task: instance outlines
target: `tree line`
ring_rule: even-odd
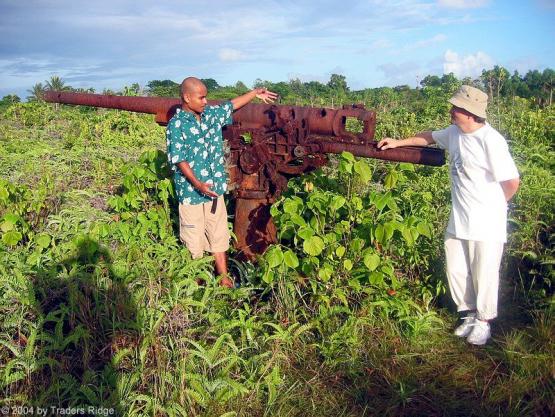
[[[487,92],[492,101],[504,98],[519,97],[529,99],[537,105],[543,107],[551,105],[553,101],[553,87],[555,71],[549,67],[543,71],[531,70],[522,76],[516,71],[512,74],[500,65],[488,70],[484,69],[479,77],[475,78],[468,77],[459,79],[452,73],[441,75],[428,75],[421,80],[416,88],[405,85],[390,87],[369,88],[361,90],[353,90],[349,87],[345,76],[340,74],[331,74],[329,81],[325,83],[314,81],[304,82],[297,78],[286,81],[275,82],[259,79],[255,80],[253,87],[265,87],[279,94],[282,103],[301,105],[336,107],[349,103],[358,102],[374,107],[386,102],[391,102],[393,98],[419,101],[427,98],[428,90],[439,90],[450,94],[462,84],[473,85]],[[140,95],[178,97],[180,84],[171,80],[151,80],[142,88],[137,82],[124,87],[119,91],[104,89],[101,94],[133,96]],[[71,88],[61,77],[54,75],[48,81],[36,83],[28,92],[27,101],[40,101],[46,91],[70,91],[94,93],[95,89]],[[214,99],[226,99],[246,92],[250,89],[240,80],[234,85],[222,86],[214,78],[201,79],[207,87],[210,97]],[[17,95],[7,95],[0,102],[0,106],[22,101]]]

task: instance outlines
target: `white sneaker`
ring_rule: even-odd
[[[490,326],[488,322],[482,321],[476,319],[473,325],[472,330],[467,338],[467,342],[474,345],[484,345],[491,336]]]
[[[454,331],[454,334],[459,337],[465,337],[469,335],[476,319],[476,314],[474,313],[470,313],[466,318],[465,316],[463,323],[457,327]]]

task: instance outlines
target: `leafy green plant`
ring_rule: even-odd
[[[280,240],[254,264],[232,260],[229,267],[243,285],[235,290],[220,288],[213,279],[213,261],[210,257],[194,260],[178,239],[175,200],[165,154],[163,134],[150,116],[108,110],[10,102],[0,108],[0,392],[2,405],[99,405],[113,407],[117,415],[144,416],[258,415],[355,416],[373,414],[396,415],[542,415],[551,408],[553,341],[552,298],[553,108],[529,99],[507,98],[501,97],[489,121],[505,133],[522,176],[522,186],[510,208],[510,237],[505,270],[510,291],[502,293],[504,311],[493,325],[493,343],[477,351],[449,334],[455,321],[440,298],[445,291],[442,252],[443,233],[449,210],[448,169],[358,159],[348,154],[330,157],[328,167],[289,181],[289,188],[272,209]],[[458,81],[448,74],[441,79],[427,78],[421,89],[385,88],[350,92],[337,76],[331,86],[296,82],[279,84],[285,101],[323,105],[353,100],[378,110],[377,137],[400,136],[449,124],[447,100]],[[217,88],[219,98],[234,97],[236,88]],[[349,129],[356,132],[360,125],[348,118]],[[515,317],[502,317],[511,310]]]

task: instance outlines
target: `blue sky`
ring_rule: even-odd
[[[327,82],[332,73],[344,74],[351,89],[407,84],[414,87],[426,75],[453,72],[459,77],[480,75],[482,69],[502,65],[510,71],[518,70],[521,74],[531,69],[555,68],[555,0],[345,0],[214,1],[142,0],[0,0],[0,97],[14,92],[24,99],[33,85],[59,74],[70,86],[119,89],[136,82],[143,86],[150,80],[169,79],[179,82],[188,75],[215,79],[222,85],[229,85],[241,80],[250,87],[257,78],[278,82],[295,78]]]

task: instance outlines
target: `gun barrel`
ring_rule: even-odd
[[[375,124],[375,112],[355,106],[345,106],[341,109],[318,108],[297,106],[287,106],[257,103],[250,103],[235,112],[233,120],[244,129],[269,128],[280,126],[289,121],[302,120],[306,122],[300,128],[310,129],[310,133],[315,134],[333,136],[350,136],[354,139],[355,135],[346,131],[345,124],[348,117],[358,119],[364,126],[363,132],[357,135],[358,139],[365,142],[373,139]],[[166,125],[182,102],[179,98],[161,97],[136,97],[55,91],[47,91],[44,96],[45,101],[56,103],[116,109],[142,113],[155,114],[155,121],[161,125]],[[223,100],[209,100],[208,104],[218,104]]]
[[[435,148],[421,147],[406,147],[383,150],[377,149],[377,143],[373,142],[364,145],[333,142],[326,141],[322,141],[317,143],[320,152],[339,154],[345,151],[349,152],[356,156],[380,159],[390,161],[405,162],[435,166],[440,166],[445,164],[445,154],[443,150]]]
[[[106,95],[82,93],[53,91],[47,91],[44,96],[44,100],[49,102],[97,107],[123,110],[142,113],[156,114],[156,121],[160,124],[166,124],[175,112],[175,109],[181,106],[181,102],[178,98],[155,97],[138,97],[124,96]]]

